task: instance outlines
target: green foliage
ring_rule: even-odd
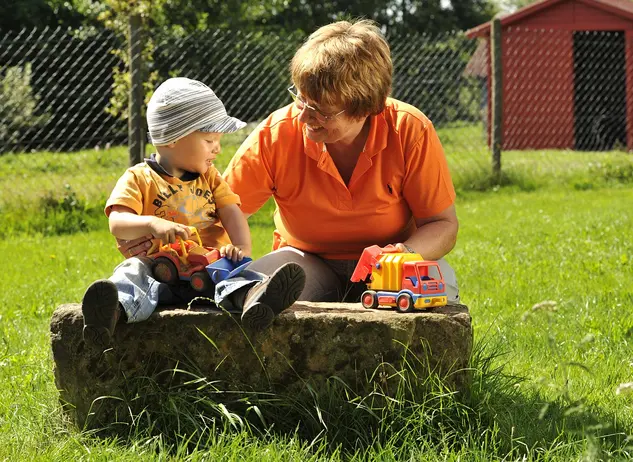
[[[37,215],[38,219],[33,221],[30,225],[32,231],[39,232],[45,235],[54,235],[69,234],[96,229],[104,224],[103,213],[103,207],[101,203],[89,204],[79,198],[69,185],[65,185],[65,189],[64,194],[60,197],[56,197],[51,194],[46,195],[40,202],[39,206],[41,213]]]
[[[405,32],[414,31],[435,34],[451,31],[459,31],[468,29],[489,20],[496,12],[497,8],[495,3],[487,0],[454,0],[449,3],[439,0],[404,0],[400,2],[390,2],[392,11],[399,11],[396,5],[401,6],[402,21],[398,21],[397,16],[386,23],[389,27]]]
[[[155,1],[147,0],[142,0],[131,2],[124,0],[107,0],[103,2],[104,8],[98,16],[99,21],[107,28],[126,38],[124,47],[112,51],[118,56],[124,64],[123,68],[117,67],[113,68],[113,93],[110,101],[110,105],[105,111],[111,115],[126,120],[128,115],[129,93],[132,85],[130,72],[131,58],[129,53],[130,33],[129,20],[130,16],[138,16],[140,20],[140,28],[138,32],[141,42],[141,78],[145,96],[145,104],[149,101],[158,78],[157,72],[148,72],[152,65],[154,50],[154,44],[148,29],[148,22],[152,18],[156,19],[162,17],[162,5],[164,0]],[[144,114],[145,106],[140,110]]]
[[[85,15],[86,9],[82,8],[82,4],[90,2],[90,0],[20,0],[18,1],[10,1],[0,2],[0,30],[6,31],[13,30],[19,30],[23,28],[42,28],[47,26],[52,27],[62,26],[75,28],[90,22],[90,18]]]
[[[496,11],[496,2],[489,0],[465,0],[446,2],[439,0],[333,0],[321,2],[309,2],[301,0],[181,0],[159,1],[141,0],[131,2],[124,0],[108,0],[101,2],[94,0],[22,0],[16,3],[3,3],[0,7],[0,30],[17,30],[24,27],[38,27],[60,25],[75,28],[82,24],[95,24],[97,20],[105,23],[106,27],[123,32],[127,24],[126,15],[135,13],[147,18],[156,29],[178,29],[188,32],[220,28],[246,32],[260,30],[288,33],[300,32],[307,34],[321,26],[335,20],[356,17],[367,17],[377,21],[389,30],[402,33],[425,33],[436,34],[452,30],[465,30],[490,19]]]
[[[168,77],[183,75],[207,82],[220,97],[231,115],[247,121],[258,121],[268,116],[271,111],[289,103],[290,99],[287,91],[289,79],[288,64],[295,50],[304,37],[299,34],[281,35],[268,32],[208,31],[195,31],[181,36],[169,31],[157,33],[155,37],[154,69],[162,81]]]
[[[310,2],[299,0],[251,0],[247,1],[233,0],[226,1],[214,0],[170,0],[127,2],[123,0],[108,0],[103,4],[107,7],[99,19],[106,22],[106,26],[123,32],[126,26],[126,14],[139,14],[146,18],[151,28],[158,30],[190,33],[195,31],[220,29],[237,30],[242,32],[267,31],[286,34],[293,33],[309,34],[321,26],[336,20],[363,17],[374,19],[389,31],[400,33],[414,33],[437,34],[449,31],[468,29],[490,19],[496,13],[496,3],[489,0],[465,0],[446,3],[439,0],[365,0]]]
[[[265,60],[271,61],[272,74],[266,72],[265,66],[247,78],[256,86],[269,79],[269,75],[276,75],[266,93],[273,94],[287,81],[287,66],[294,50],[283,54],[270,49],[259,55],[250,55],[238,47],[264,47],[281,35],[285,46],[299,44],[295,39],[285,40],[286,37],[304,37],[321,26],[335,20],[359,17],[369,17],[378,21],[385,30],[398,35],[421,33],[434,35],[453,30],[464,30],[488,19],[495,11],[494,4],[487,0],[468,0],[446,4],[438,0],[429,1],[357,0],[350,2],[306,2],[302,0],[254,2],[205,0],[142,1],[106,0],[97,17],[105,26],[123,36],[128,36],[128,18],[134,14],[142,18],[145,41],[143,45],[144,85],[147,102],[158,82],[176,74],[208,80],[208,74],[215,75],[208,67],[202,74],[198,72],[200,60],[208,64],[224,61],[222,71],[230,71],[235,62],[256,58],[260,65]],[[448,90],[445,83],[461,81],[461,74],[468,57],[460,56],[456,64],[441,49],[437,52],[423,63],[407,63],[402,72],[423,74],[430,85],[424,85],[420,94],[413,92],[414,106],[418,100],[431,105],[429,101],[439,101],[429,112],[432,116],[437,112],[437,123],[459,119],[461,113],[460,102],[466,98],[473,100],[451,84],[454,90]],[[124,63],[124,69],[114,68],[114,88],[108,113],[122,118],[126,117],[130,83],[127,47],[116,52]],[[202,32],[208,35],[218,29],[244,35],[265,31],[263,36],[250,36],[247,42],[220,49],[215,43],[207,44],[205,53],[193,53],[190,41],[186,38]],[[248,120],[257,120],[249,113],[268,113],[278,105],[263,105],[261,101],[254,98],[245,101],[247,108],[237,115]],[[174,60],[153,63],[154,57],[184,53],[194,57],[184,65],[174,64]],[[226,86],[242,84],[243,76],[236,80],[223,74],[221,82]],[[209,48],[213,48],[212,54],[233,58],[229,60],[209,56]],[[175,46],[174,42],[187,42],[187,47]],[[153,44],[153,38],[161,35],[160,43]],[[455,53],[460,53],[455,44],[449,44]],[[227,96],[236,94],[226,91]],[[84,6],[82,11],[90,10]]]
[[[513,12],[519,9],[535,3],[540,0],[500,0],[499,5],[500,9],[505,12]]]
[[[633,183],[633,163],[627,162],[621,162],[609,161],[603,162],[597,161],[599,162],[593,162],[589,164],[589,175],[593,177],[604,179],[608,182],[623,183],[628,184]]]
[[[394,64],[393,91],[394,96],[422,110],[433,122],[435,126],[439,127],[455,121],[466,121],[473,122],[481,119],[482,91],[483,86],[477,79],[464,77],[464,71],[478,43],[469,39],[462,33],[450,33],[438,35],[420,35],[416,34],[402,35],[395,32],[387,37],[391,45]],[[416,52],[412,53],[407,43],[416,43]]]
[[[22,67],[17,66],[7,68],[0,81],[0,145],[14,143],[21,139],[21,132],[43,125],[48,119],[47,114],[37,114],[36,109],[38,99],[31,86],[31,66],[29,62]]]
[[[29,235],[36,233],[46,236],[70,234],[92,230],[101,229],[105,226],[106,220],[102,210],[105,200],[89,202],[79,197],[67,183],[61,195],[50,192],[46,193],[36,204],[17,204],[12,206],[0,205],[0,216],[2,220],[0,224],[0,232],[4,235]]]
[[[442,392],[441,384],[420,379],[405,366],[401,371],[405,380],[394,401],[381,401],[381,392],[352,393],[334,377],[324,389],[306,389],[297,394],[223,393],[223,388],[209,377],[191,377],[190,383],[161,390],[147,381],[145,391],[162,397],[163,406],[143,409],[144,394],[133,395],[131,403],[141,409],[123,438],[102,438],[69,425],[61,412],[51,364],[49,324],[52,311],[62,303],[80,300],[85,287],[96,278],[107,277],[121,258],[107,229],[70,235],[16,239],[0,234],[0,251],[10,259],[0,277],[0,460],[214,460],[281,461],[510,460],[630,460],[633,455],[633,395],[615,391],[630,380],[630,345],[633,328],[633,233],[633,222],[629,210],[633,195],[631,188],[609,187],[586,192],[550,183],[528,193],[507,188],[469,195],[459,199],[460,239],[448,259],[458,272],[462,295],[472,314],[476,347],[470,364],[473,375],[470,395],[461,397]],[[266,231],[255,241],[258,256],[270,246],[271,219],[259,214],[255,216]],[[57,208],[74,209],[71,198]]]

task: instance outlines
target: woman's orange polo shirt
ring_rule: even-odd
[[[276,230],[273,248],[287,245],[328,258],[339,259],[357,259],[365,247],[376,244],[381,246],[406,240],[415,230],[414,217],[423,218],[438,214],[454,203],[455,192],[441,144],[432,124],[425,115],[411,105],[389,98],[384,111],[371,117],[371,126],[368,138],[351,177],[349,187],[345,185],[323,143],[316,143],[307,137],[304,124],[298,121],[299,112],[293,104],[277,110],[261,123],[239,148],[223,175],[233,192],[240,196],[242,210],[249,214],[255,213],[272,195],[277,205],[274,217]]]

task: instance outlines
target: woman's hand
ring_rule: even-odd
[[[229,244],[220,248],[220,252],[221,256],[229,259],[235,262],[241,261],[245,255],[243,251],[239,248],[231,244]]]
[[[406,241],[406,243],[397,243],[391,245],[396,250],[391,250],[391,252],[413,252],[419,254],[426,260],[438,260],[442,258],[452,250],[455,245],[459,226],[454,205],[451,205],[445,210],[434,216],[422,219],[415,218],[417,229]]]
[[[394,249],[385,250],[385,252],[404,253],[417,253],[416,251],[409,246],[403,243],[395,243],[397,244],[392,244],[387,247],[391,247]]]

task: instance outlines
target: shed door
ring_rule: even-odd
[[[599,31],[580,31],[574,33],[575,137],[575,148],[579,150],[612,150],[616,142],[626,145],[626,116],[625,49],[624,33],[620,31],[611,32]]]

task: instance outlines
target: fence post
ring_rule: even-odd
[[[491,95],[492,121],[491,133],[492,155],[492,170],[494,178],[499,179],[501,171],[502,123],[502,103],[503,99],[502,84],[502,38],[501,23],[500,18],[496,17],[492,20],[491,29],[491,53],[492,75]]]
[[[143,48],[142,21],[140,15],[131,15],[128,20],[129,28],[129,45],[130,79],[130,85],[128,117],[128,140],[129,162],[131,166],[141,162],[145,155],[145,126],[142,109],[144,100],[143,83],[143,71],[142,52]]]

